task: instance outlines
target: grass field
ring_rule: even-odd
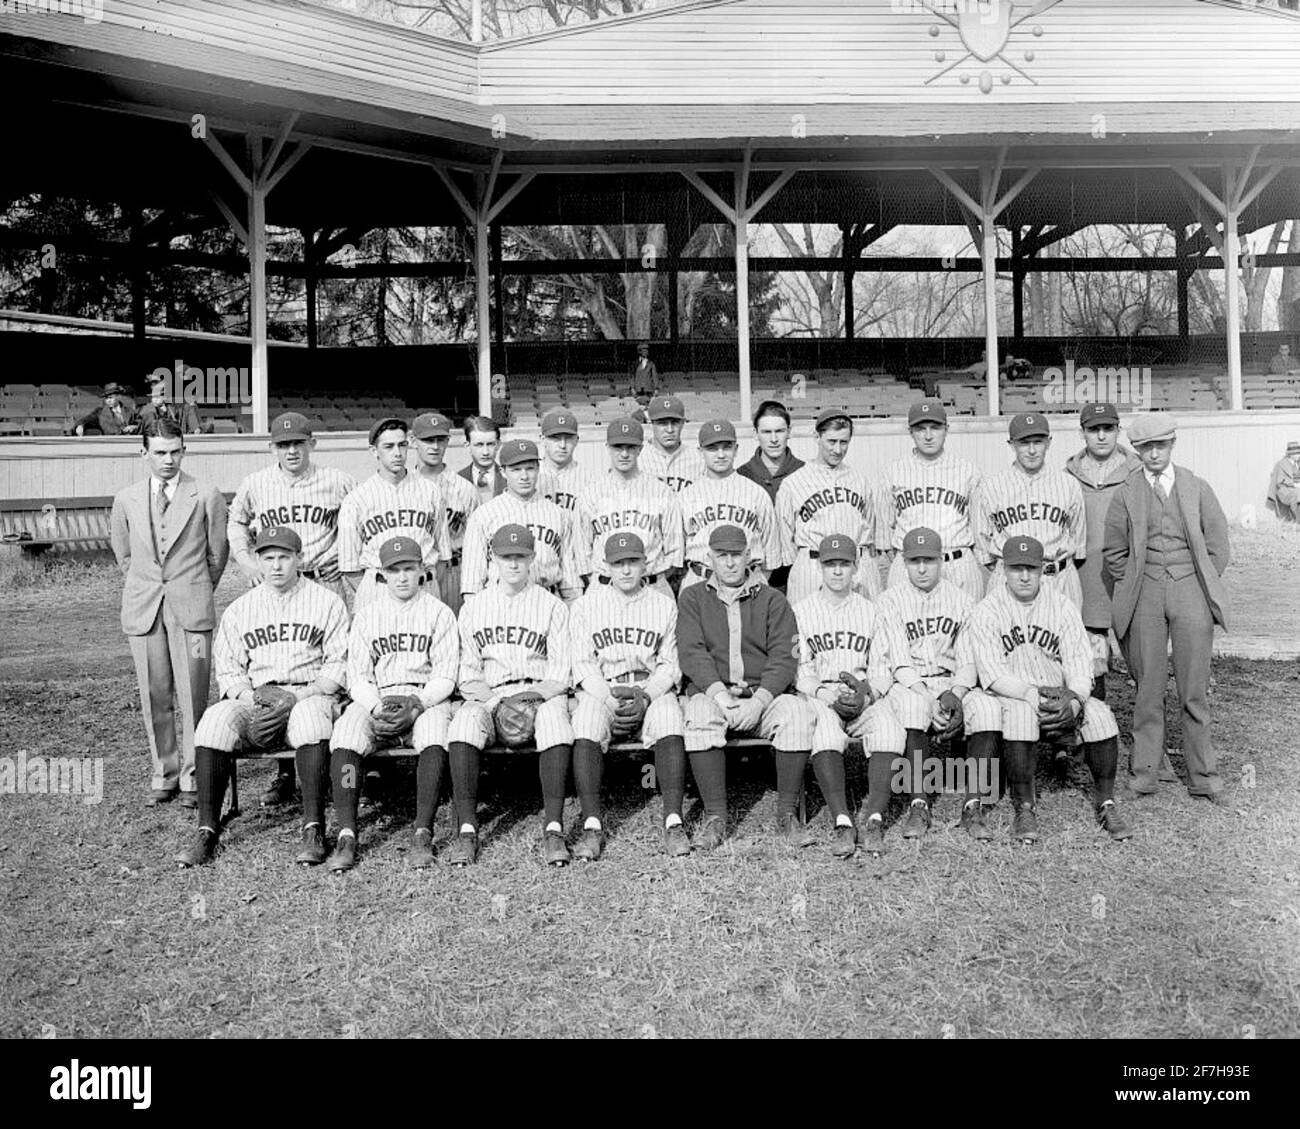
[[[838,863],[825,851],[826,812],[813,817],[823,842],[802,852],[774,842],[770,760],[732,761],[734,836],[719,852],[672,862],[657,852],[657,798],[643,788],[640,763],[611,765],[610,849],[601,863],[547,872],[537,860],[539,798],[531,759],[492,760],[484,789],[486,845],[478,867],[414,873],[404,863],[415,783],[406,769],[394,804],[375,806],[361,827],[362,865],[344,878],[293,866],[296,816],[254,810],[269,768],[241,770],[245,815],[232,823],[216,865],[182,873],[169,861],[195,824],[179,807],[143,808],[149,772],[131,662],[117,622],[117,581],[106,566],[58,566],[60,582],[6,583],[8,609],[0,649],[0,755],[105,757],[104,802],[92,806],[70,796],[0,796],[0,1035],[202,1037],[279,1036],[878,1036],[1293,1037],[1300,1035],[1300,679],[1296,663],[1216,659],[1212,703],[1230,807],[1190,800],[1181,785],[1127,806],[1138,833],[1127,845],[1110,844],[1094,829],[1079,767],[1066,782],[1040,775],[1043,842],[1022,848],[1005,841],[1006,804],[994,810],[995,842],[981,847],[956,830],[957,799],[941,801],[934,830],[917,850],[889,833],[890,854]],[[1122,678],[1112,676],[1111,693],[1126,734],[1132,694]],[[854,797],[863,800],[865,769],[852,765]],[[437,834],[450,833],[444,804]]]

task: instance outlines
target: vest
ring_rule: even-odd
[[[1149,579],[1160,580],[1167,576],[1176,581],[1195,574],[1195,568],[1186,529],[1177,499],[1172,494],[1162,503],[1148,481],[1149,498],[1146,560],[1144,574]]]

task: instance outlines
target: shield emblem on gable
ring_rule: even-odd
[[[997,57],[1003,50],[1008,42],[1013,4],[1010,0],[987,0],[987,2],[971,5],[969,10],[962,11],[958,16],[958,30],[964,46],[981,62],[987,62]]]

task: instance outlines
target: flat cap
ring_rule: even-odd
[[[1127,430],[1130,444],[1135,447],[1158,441],[1175,439],[1176,425],[1172,416],[1157,416],[1153,414],[1145,414],[1134,419]]]
[[[375,445],[379,437],[384,431],[396,429],[409,434],[409,426],[406,421],[396,417],[389,417],[376,421],[369,430],[368,441],[371,446]]]
[[[708,541],[709,548],[719,552],[732,552],[743,551],[748,548],[748,540],[744,531],[735,525],[722,525],[715,528],[710,534]]]
[[[824,408],[818,414],[815,421],[815,431],[819,433],[835,420],[842,420],[851,425],[851,418],[846,410],[841,407]]]

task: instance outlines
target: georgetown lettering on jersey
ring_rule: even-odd
[[[626,626],[600,629],[592,633],[592,643],[598,652],[618,645],[646,647],[652,653],[657,652],[663,638],[662,633],[643,627],[630,627]]]
[[[955,641],[961,622],[950,616],[937,616],[909,620],[904,625],[907,641],[912,643],[936,636],[946,638],[951,642]]]
[[[660,520],[660,514],[633,509],[619,511],[607,512],[594,515],[591,520],[592,527],[596,533],[609,532],[616,529],[637,529],[656,530]]]
[[[494,644],[501,645],[519,645],[542,657],[548,657],[547,636],[543,633],[522,626],[502,625],[494,625],[477,629],[473,632],[472,637],[480,650]]]
[[[1000,636],[1004,654],[1009,655],[1019,647],[1027,645],[1035,646],[1055,658],[1060,659],[1061,640],[1059,635],[1047,628],[1034,624],[1029,624],[1026,629],[1016,624]]]
[[[395,529],[413,529],[430,530],[436,528],[436,516],[432,510],[396,509],[372,514],[363,520],[360,526],[363,541],[368,544],[376,535]]]
[[[948,487],[931,485],[914,487],[895,487],[893,491],[896,512],[900,517],[908,508],[929,504],[946,505],[955,508],[962,516],[967,513],[969,500],[967,496]]]
[[[241,636],[245,647],[250,653],[259,647],[288,642],[306,642],[310,647],[319,648],[324,644],[325,633],[322,628],[310,624],[282,622],[248,629]]]
[[[865,514],[866,501],[862,494],[848,487],[838,486],[821,488],[807,497],[796,513],[801,521],[808,522],[821,510],[837,504],[848,504]]]
[[[756,512],[746,507],[728,503],[715,503],[704,507],[688,515],[686,519],[686,529],[688,536],[693,536],[707,526],[716,523],[733,524],[751,532],[758,532],[760,528],[760,518]]]
[[[312,524],[331,530],[337,527],[339,510],[337,506],[330,508],[317,505],[296,504],[266,507],[255,514],[255,519],[263,529],[273,526],[295,526],[303,524]]]
[[[1071,520],[1069,512],[1058,505],[1044,502],[1022,502],[991,511],[990,518],[997,533],[1005,533],[1013,524],[1034,521],[1041,521],[1059,526],[1063,530],[1068,530]]]
[[[871,639],[869,635],[849,630],[836,630],[804,635],[804,642],[810,656],[814,657],[823,653],[835,651],[852,651],[867,655],[870,649]]]
[[[373,639],[370,643],[371,660],[377,663],[382,656],[405,652],[427,655],[432,643],[432,636],[426,633],[393,632]]]

